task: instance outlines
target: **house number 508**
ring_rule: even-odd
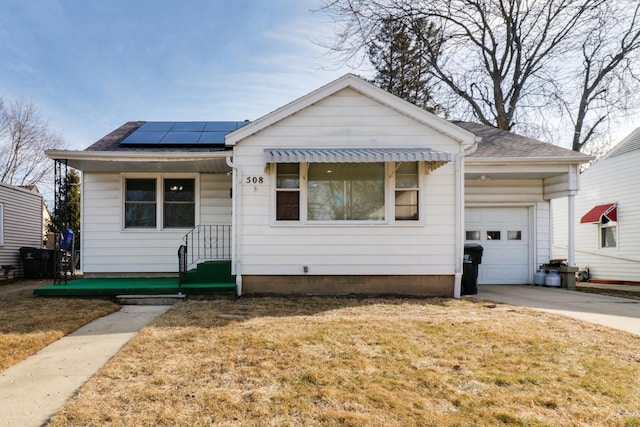
[[[246,184],[260,184],[264,183],[264,177],[248,176],[245,181]]]

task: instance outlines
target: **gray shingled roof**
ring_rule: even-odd
[[[470,157],[479,158],[583,158],[584,154],[576,152],[544,142],[473,122],[451,121],[455,124],[482,138],[477,149]],[[226,149],[221,147],[191,147],[127,146],[120,145],[120,142],[142,125],[145,121],[132,121],[124,124],[85,149],[84,151],[119,152],[146,152],[150,151],[159,152],[218,152]]]
[[[476,151],[468,157],[481,158],[485,157],[496,158],[536,158],[547,157],[554,158],[561,157],[568,158],[575,157],[576,159],[585,157],[584,154],[567,149],[551,144],[485,125],[471,122],[453,121],[451,122],[469,131],[482,138]]]
[[[120,145],[120,142],[145,123],[145,121],[132,121],[124,124],[85,149],[84,151],[117,152],[147,152],[151,151],[156,152],[219,152],[227,149],[223,147],[191,147],[140,146]]]

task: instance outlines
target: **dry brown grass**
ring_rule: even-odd
[[[353,299],[308,298],[298,299],[244,298],[236,300],[188,301],[179,304],[142,331],[52,419],[50,426],[144,425],[235,426],[429,426],[483,426],[487,425],[542,426],[640,426],[640,338],[626,333],[526,309],[467,300]]]
[[[101,300],[68,299],[48,298],[38,298],[33,296],[33,288],[47,284],[36,281],[25,281],[17,280],[10,283],[3,283],[0,289],[0,371],[5,369],[25,359],[56,340],[97,318],[118,310],[119,306],[109,301]]]

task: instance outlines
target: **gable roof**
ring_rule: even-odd
[[[464,145],[472,145],[475,141],[475,136],[466,130],[402,99],[372,84],[353,74],[347,74],[330,83],[278,109],[227,135],[226,141],[227,145],[232,146],[242,140],[338,92],[349,87],[365,96],[370,98],[450,137]]]
[[[452,122],[481,138],[476,151],[466,157],[471,162],[484,162],[504,160],[509,159],[515,162],[519,160],[528,162],[539,160],[549,161],[555,159],[559,161],[578,164],[590,161],[593,157],[548,143],[478,123],[458,121]]]
[[[601,160],[610,157],[614,157],[623,154],[638,150],[640,150],[640,128],[636,128],[628,135],[606,153]]]

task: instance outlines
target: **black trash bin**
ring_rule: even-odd
[[[22,247],[20,250],[20,256],[23,263],[23,274],[25,279],[38,279],[50,277],[53,273],[51,259],[53,251],[45,249],[32,247]]]
[[[473,295],[477,294],[478,265],[481,264],[483,251],[483,247],[479,244],[474,243],[464,244],[463,276],[462,274],[462,295]]]

